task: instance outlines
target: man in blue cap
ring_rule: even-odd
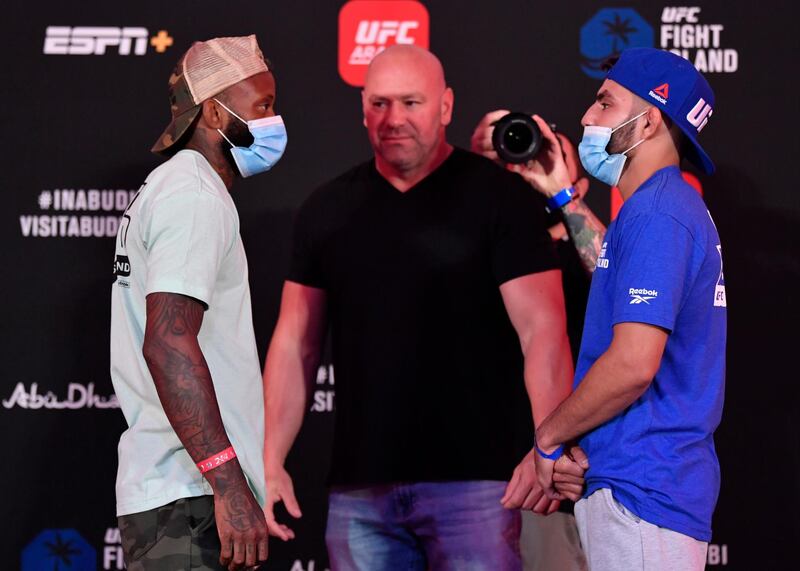
[[[625,202],[616,220],[609,226],[594,272],[573,391],[537,429],[537,473],[546,492],[558,498],[553,486],[552,465],[562,455],[563,445],[578,437],[588,456],[587,487],[575,508],[582,544],[592,571],[631,569],[703,569],[721,477],[712,434],[721,420],[724,386],[726,327],[726,306],[720,238],[701,196],[682,179],[679,164],[684,157],[710,175],[715,167],[696,139],[713,113],[714,95],[707,82],[687,60],[668,52],[650,48],[634,48],[621,53],[582,120],[585,130],[578,152],[587,171],[601,181],[618,186]],[[551,145],[528,168],[527,176],[556,202],[570,200],[569,178],[554,137],[545,121],[535,118]]]

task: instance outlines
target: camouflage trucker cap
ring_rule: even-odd
[[[155,153],[163,153],[181,138],[200,112],[202,102],[220,93],[230,86],[259,73],[269,71],[254,34],[249,36],[216,38],[203,42],[195,42],[179,60],[169,80],[169,94],[172,118],[169,124],[151,149]]]

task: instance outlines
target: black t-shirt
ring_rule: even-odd
[[[544,202],[521,178],[472,153],[456,148],[442,165],[410,190],[400,193],[377,172],[373,160],[358,166],[315,191],[298,212],[289,281],[326,290],[336,377],[336,415],[331,480],[333,485],[376,484],[403,481],[506,480],[531,445],[532,427],[529,401],[524,386],[521,345],[508,317],[498,287],[513,278],[556,268],[558,264],[546,226]]]
[[[562,284],[565,302],[567,331],[574,365],[577,361],[580,345],[591,280],[591,276],[584,268],[573,241],[560,239],[555,244],[560,263],[562,274]],[[548,213],[548,226],[564,222],[564,218],[560,209]],[[574,512],[574,504],[568,500],[562,500],[558,511],[570,514]]]
[[[591,280],[591,275],[585,269],[573,241],[561,239],[555,242],[555,247],[557,252],[562,273],[562,283],[565,302],[567,331],[573,359],[573,365],[577,362],[580,346]],[[550,212],[548,208],[547,221],[548,227],[560,223],[566,224],[561,209]]]

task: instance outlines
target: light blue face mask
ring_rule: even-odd
[[[609,155],[606,149],[612,135],[616,131],[647,113],[646,110],[614,128],[598,126],[585,126],[583,136],[578,148],[579,157],[583,166],[588,173],[599,180],[613,187],[617,185],[621,176],[627,157],[627,153],[642,143],[644,138],[623,152]]]
[[[242,177],[247,177],[270,170],[281,158],[285,150],[288,139],[286,128],[280,115],[248,121],[247,122],[218,100],[213,99],[232,115],[246,124],[254,139],[253,143],[248,147],[240,147],[233,144],[220,129],[216,129],[231,146],[231,153]]]

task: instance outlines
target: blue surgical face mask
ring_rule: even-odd
[[[642,143],[644,138],[623,152],[609,155],[606,149],[612,135],[616,131],[647,113],[646,110],[614,128],[598,126],[586,126],[578,150],[580,159],[583,166],[588,173],[599,180],[611,186],[617,186],[627,158],[627,153]]]
[[[288,140],[287,131],[280,115],[249,121],[245,121],[225,105],[218,100],[213,99],[232,115],[247,125],[249,131],[254,138],[254,142],[248,147],[240,147],[233,144],[220,129],[216,129],[231,146],[231,153],[242,177],[247,177],[270,170],[282,157]]]

